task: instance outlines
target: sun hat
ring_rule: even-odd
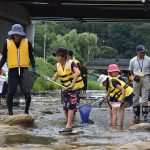
[[[98,82],[102,85],[103,82],[107,80],[106,79],[109,77],[107,75],[101,74],[98,80]]]
[[[55,58],[57,54],[58,55],[67,56],[67,49],[65,48],[60,48],[62,47],[58,48],[56,52],[52,54],[54,55],[52,56],[55,56]]]
[[[121,72],[117,64],[110,64],[108,67],[107,73],[108,71],[108,73],[117,72]]]
[[[18,24],[14,24],[12,27],[12,28],[8,33],[9,36],[16,34],[23,36],[25,36],[25,33],[24,33],[22,25]]]
[[[136,52],[143,52],[147,51],[147,50],[144,45],[138,45],[136,48]]]

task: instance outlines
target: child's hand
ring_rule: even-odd
[[[107,101],[108,101],[108,96],[104,96],[104,100]]]

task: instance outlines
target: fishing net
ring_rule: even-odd
[[[35,73],[25,69],[23,74],[22,85],[22,91],[25,93],[29,93],[31,90],[35,81],[36,81],[38,75]]]

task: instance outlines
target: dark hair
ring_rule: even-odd
[[[11,35],[7,38],[11,39],[14,39],[14,35]],[[21,36],[22,38],[26,38],[26,36]]]
[[[73,57],[74,54],[72,50],[68,50],[68,55],[71,57]]]

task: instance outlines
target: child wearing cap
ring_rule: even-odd
[[[107,76],[102,74],[101,76],[100,74],[99,80],[98,78],[99,83],[106,87],[107,95],[106,93],[105,98],[107,101],[109,97],[109,99],[112,107],[111,108],[112,121],[112,125],[115,129],[116,128],[117,122],[117,111],[119,107],[119,124],[122,128],[123,124],[124,116],[124,112],[125,108],[131,104],[132,103],[133,93],[133,89],[124,82],[115,77],[113,77]]]
[[[83,81],[81,75],[80,77],[80,72],[78,68],[74,62],[72,61],[74,60],[68,60],[67,57],[67,49],[63,48],[58,48],[57,52],[53,54],[55,55],[58,63],[56,65],[56,71],[54,76],[52,79],[52,81],[56,81],[59,76],[61,83],[63,87],[67,87],[63,90],[64,99],[63,97],[64,106],[63,107],[67,122],[66,128],[60,131],[61,132],[70,132],[72,131],[72,127],[74,115],[75,111],[76,111],[77,97],[78,90],[84,87]]]

